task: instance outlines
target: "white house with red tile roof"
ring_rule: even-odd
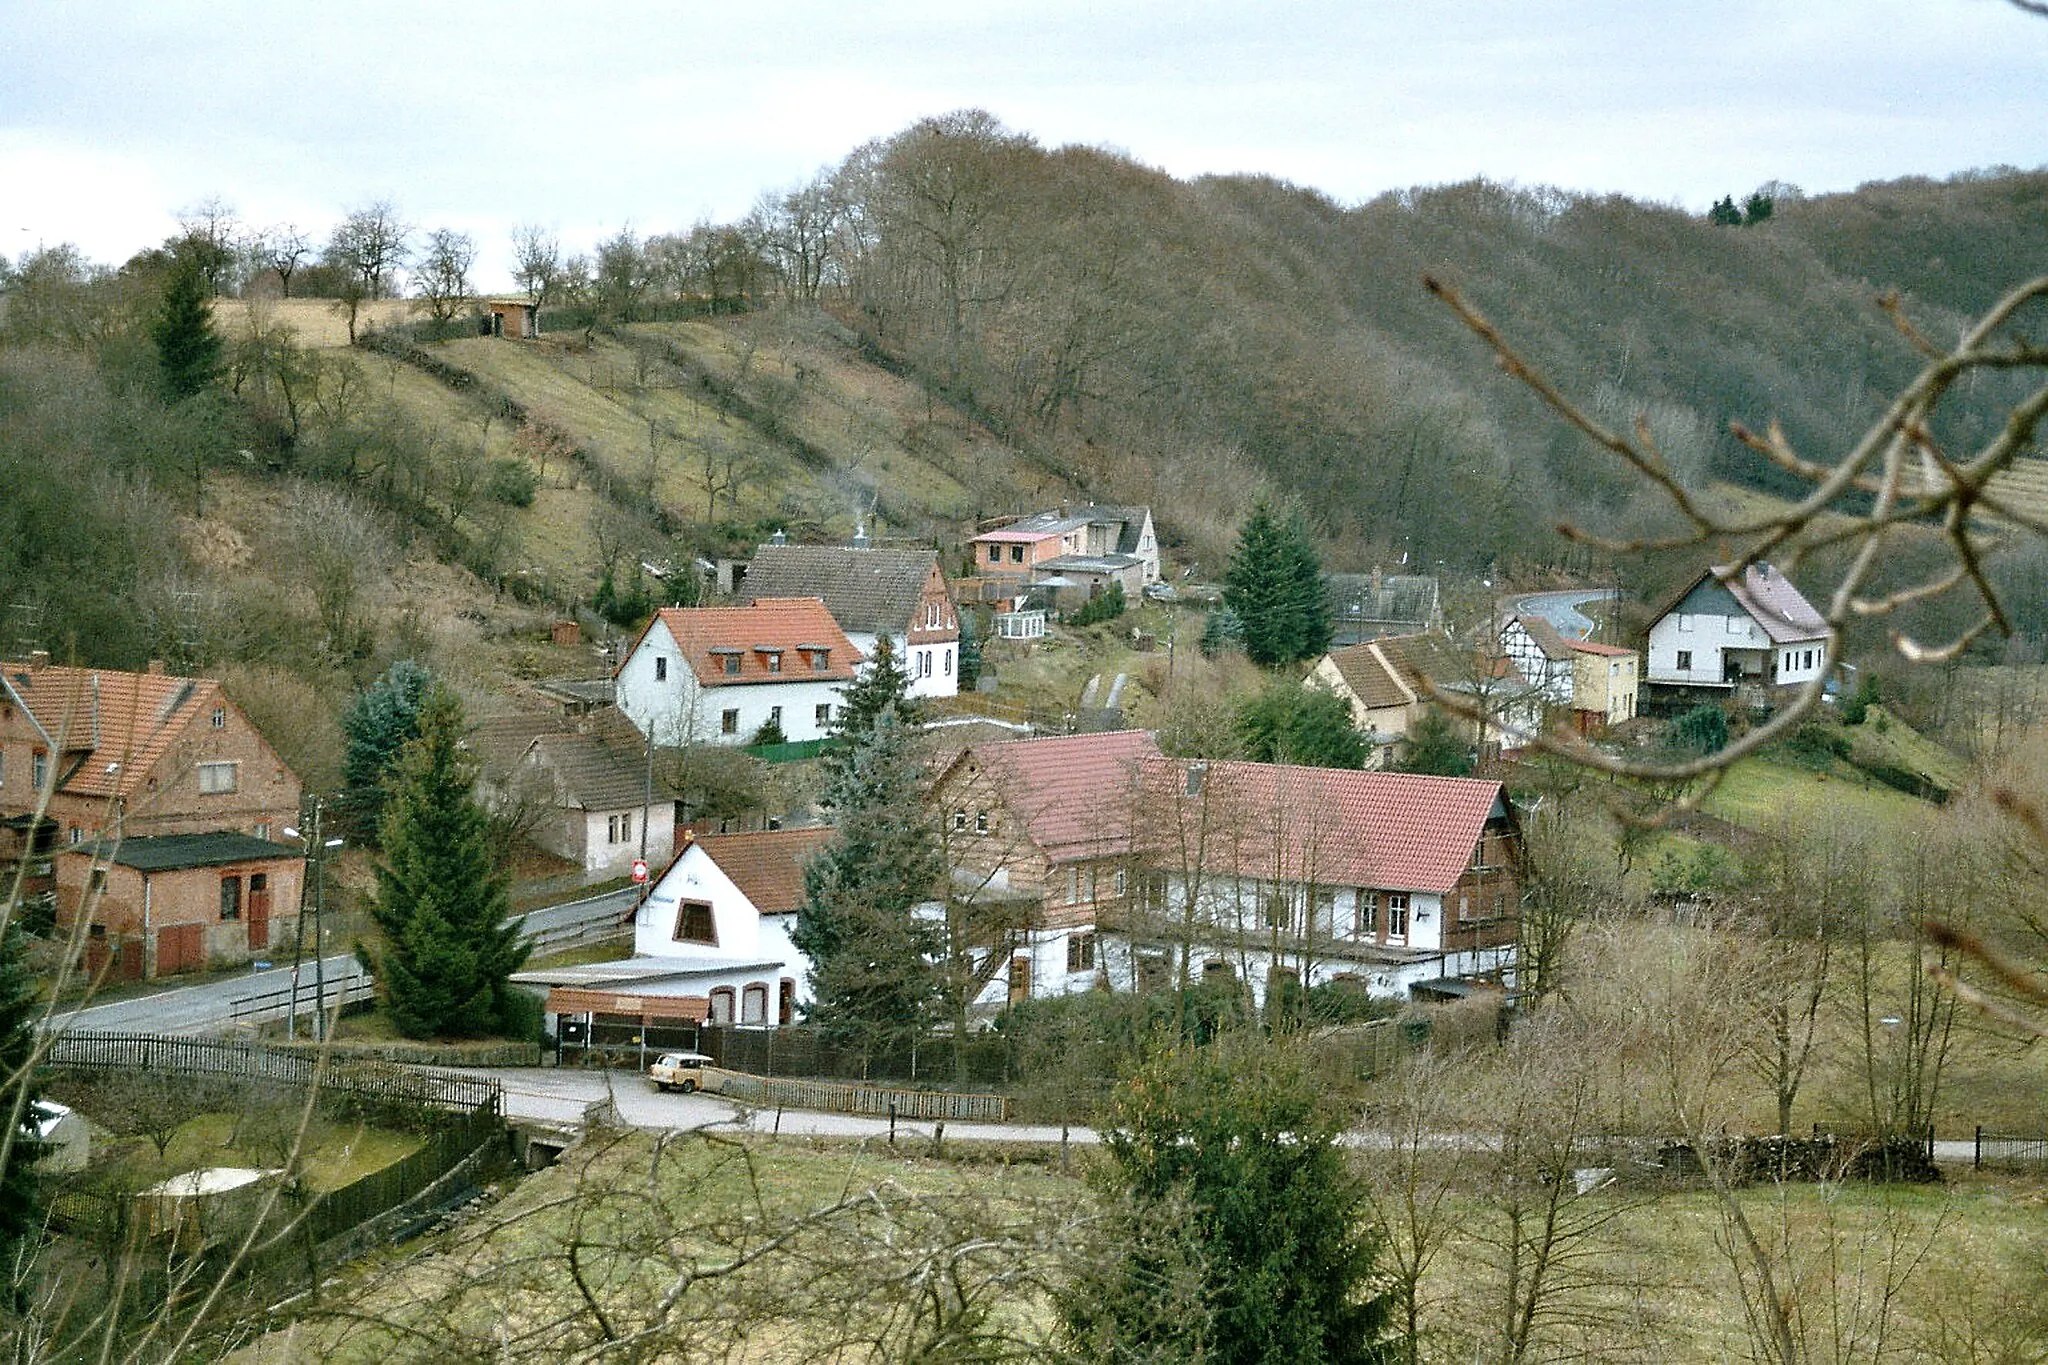
[[[1736,574],[1731,565],[1706,569],[1660,611],[1649,632],[1645,681],[1653,685],[1694,689],[1732,689],[1744,683],[1776,687],[1803,685],[1826,674],[1829,666],[1831,632],[1824,619],[1785,576],[1767,563],[1757,563]]]
[[[1407,774],[1162,758],[1140,765],[1140,822],[1133,832],[1134,852],[1147,877],[1128,930],[1132,953],[1193,977],[1224,973],[1246,982],[1262,1004],[1270,980],[1286,975],[1308,988],[1347,979],[1378,995],[1404,995],[1419,981],[1494,973],[1511,966],[1520,907],[1521,841],[1517,822],[1498,782]]]
[[[546,1010],[559,1018],[623,1017],[657,1021],[767,1027],[794,1024],[810,1001],[810,963],[790,940],[797,912],[803,901],[803,867],[833,835],[827,827],[694,838],[656,879],[634,916],[635,956],[626,960],[575,967],[530,969],[513,977],[526,985],[550,987]]]
[[[1520,906],[1521,835],[1498,782],[1163,757],[1147,736],[1128,733],[978,745],[956,758],[933,785],[956,896],[1008,912],[984,946],[989,984],[979,1003],[1097,989],[1153,989],[1222,972],[1247,983],[1259,1002],[1275,973],[1290,973],[1306,987],[1350,979],[1375,995],[1402,995],[1418,981],[1492,973],[1510,965]]]
[[[616,704],[640,731],[664,746],[694,743],[746,744],[771,721],[791,743],[828,736],[844,687],[855,678],[863,658],[819,598],[759,599],[745,607],[665,608],[655,614],[614,674]]]

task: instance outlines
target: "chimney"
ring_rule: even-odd
[[[49,665],[51,656],[47,650],[39,649],[31,652],[29,659],[29,668],[31,672],[39,671]]]
[[[866,549],[871,547],[871,539],[865,528],[864,520],[857,520],[856,530],[851,542],[851,548]]]
[[[769,544],[779,546],[786,545],[789,541],[785,530],[779,527],[769,538]]]
[[[164,676],[166,672],[166,662],[162,659],[152,659],[148,662],[146,671],[149,676]]]
[[[1207,766],[1205,762],[1196,761],[1189,764],[1186,771],[1186,794],[1192,796],[1201,794]]]

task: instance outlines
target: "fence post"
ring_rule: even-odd
[[[1979,1123],[1975,1128],[1973,1148],[1973,1169],[1981,1169],[1982,1163],[1983,1128]]]
[[[893,1097],[888,1104],[889,1132],[888,1141],[891,1146],[895,1146],[896,1138],[897,1105]]]

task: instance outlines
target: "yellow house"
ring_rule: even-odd
[[[1639,660],[1634,650],[1577,640],[1568,642],[1573,655],[1573,684],[1572,705],[1575,721],[1582,733],[1630,720],[1638,714]]]

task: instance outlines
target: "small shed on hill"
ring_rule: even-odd
[[[538,322],[538,305],[530,300],[511,298],[492,298],[483,301],[483,312],[480,317],[480,330],[483,335],[499,337],[510,336],[519,339],[536,339],[540,334]]]

